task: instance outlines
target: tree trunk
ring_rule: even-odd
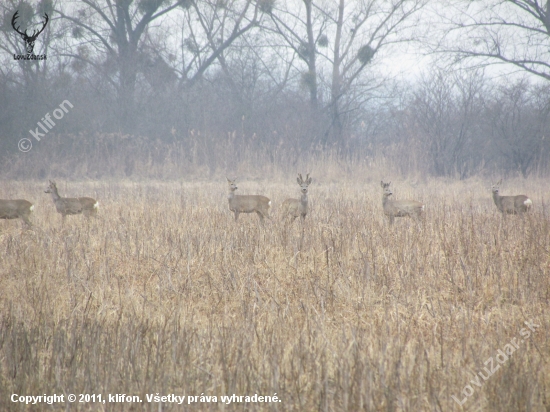
[[[308,40],[307,49],[308,80],[307,84],[309,89],[310,99],[310,104],[313,116],[317,112],[318,104],[318,88],[317,83],[316,60],[316,51],[315,38],[313,32],[312,9],[312,0],[303,0],[306,8],[306,16],[307,36]]]
[[[341,94],[341,80],[340,67],[341,63],[340,48],[343,24],[343,20],[345,0],[340,0],[338,8],[338,16],[335,40],[334,45],[334,57],[332,74],[331,97],[331,124],[333,140],[338,142],[342,136],[343,126],[341,120],[339,108],[339,101]]]

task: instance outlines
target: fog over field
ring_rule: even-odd
[[[0,5],[0,410],[150,411],[209,410],[296,411],[550,411],[549,331],[550,267],[550,86],[548,5],[524,1],[339,0],[335,2],[263,0],[7,0]]]

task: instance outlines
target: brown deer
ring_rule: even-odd
[[[29,219],[30,215],[34,209],[34,205],[30,202],[26,200],[21,199],[11,200],[4,200],[0,199],[0,219],[15,219],[20,218],[30,227],[32,225]]]
[[[502,182],[502,179],[497,183],[492,185],[492,193],[494,202],[500,212],[504,214],[522,214],[530,210],[532,203],[531,199],[524,195],[508,196],[499,196],[499,188]]]
[[[64,198],[59,195],[55,182],[51,181],[45,193],[51,193],[57,212],[61,214],[64,220],[66,215],[84,214],[87,217],[96,216],[99,204],[95,199],[87,197],[73,198]]]
[[[302,222],[304,221],[308,211],[308,187],[312,180],[309,176],[309,174],[306,175],[306,180],[303,179],[300,173],[297,178],[297,181],[300,186],[301,198],[299,199],[295,199],[291,198],[284,201],[282,206],[284,215],[291,217],[291,224],[298,217],[302,217]]]
[[[390,188],[391,182],[387,183],[381,182],[381,186],[383,190],[383,198],[382,200],[384,212],[389,218],[390,224],[393,224],[395,217],[399,217],[410,216],[417,220],[420,219],[424,208],[423,204],[417,201],[411,200],[390,200],[390,196],[393,194]]]
[[[227,178],[229,189],[228,199],[229,205],[229,209],[235,214],[235,221],[237,221],[240,213],[250,213],[255,212],[259,217],[261,222],[264,223],[264,217],[270,218],[268,211],[271,204],[270,199],[264,196],[258,195],[235,195],[234,191],[238,188],[235,183],[236,179],[230,180],[232,179]]]

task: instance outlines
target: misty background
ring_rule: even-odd
[[[358,164],[383,164],[397,173],[465,179],[475,175],[522,176],[547,176],[550,164],[550,54],[550,19],[547,2],[513,1],[345,0],[332,1],[232,0],[99,0],[22,2],[9,0],[0,5],[0,175],[9,178],[85,177],[133,177],[172,178],[200,173],[210,175],[238,172],[241,164],[258,171],[279,170],[293,171],[319,158],[351,166]],[[14,60],[13,54],[25,54],[25,43],[12,27],[13,14],[18,11],[17,25],[29,34],[43,26],[45,12],[50,17],[47,26],[35,41],[34,54],[47,54],[46,61]],[[73,106],[39,142],[28,132],[67,99]],[[18,150],[18,140],[29,138],[33,147],[27,154]]]

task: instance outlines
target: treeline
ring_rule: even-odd
[[[188,159],[190,168],[205,167],[212,172],[253,156],[259,163],[275,162],[293,165],[305,156],[332,156],[346,162],[385,156],[404,173],[420,172],[436,176],[464,178],[483,172],[529,175],[547,175],[550,164],[550,89],[546,83],[516,76],[513,81],[490,80],[482,70],[429,68],[416,81],[396,79],[383,72],[379,63],[396,51],[394,44],[421,41],[420,25],[427,2],[406,0],[390,2],[363,1],[321,6],[310,0],[295,3],[269,0],[212,1],[122,0],[114,2],[91,0],[74,3],[43,1],[35,3],[9,1],[2,6],[0,92],[0,151],[4,170],[24,161],[20,156],[48,158],[24,169],[32,176],[46,175],[57,169],[80,167],[95,156],[93,175],[133,175],[136,164],[151,165]],[[51,17],[47,28],[36,41],[35,54],[48,54],[45,61],[13,61],[13,54],[23,52],[25,44],[12,28],[12,18],[17,9],[20,28],[31,31],[45,13]],[[73,106],[39,142],[28,132],[66,100]],[[32,140],[32,153],[20,153],[17,142],[24,137]],[[110,164],[107,158],[122,150]]]

